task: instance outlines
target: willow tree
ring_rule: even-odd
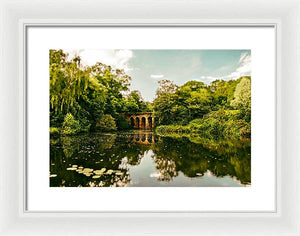
[[[61,50],[50,50],[50,100],[51,109],[56,113],[61,112],[65,109],[68,112],[70,108],[73,104],[76,99],[80,99],[81,96],[88,87],[89,75],[89,69],[81,68],[80,61],[80,57],[74,57],[71,61],[67,61],[67,55]]]

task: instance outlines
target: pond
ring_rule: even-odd
[[[213,141],[196,136],[185,136],[175,135],[168,137],[159,136],[152,131],[142,130],[131,130],[131,131],[111,133],[92,133],[79,135],[71,137],[59,137],[50,139],[50,187],[57,187],[146,187],[238,187],[251,185],[251,147],[250,140],[240,140],[236,141],[224,140]]]

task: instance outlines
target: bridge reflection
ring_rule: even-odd
[[[149,145],[156,143],[158,140],[158,139],[154,134],[153,132],[137,131],[135,131],[133,135],[130,138],[130,142],[136,143],[140,144]]]

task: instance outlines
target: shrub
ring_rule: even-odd
[[[188,126],[174,125],[161,125],[163,126],[159,126],[156,128],[156,132],[161,133],[159,134],[173,133],[171,132],[182,133],[188,133],[190,132],[190,128]]]
[[[60,131],[60,128],[54,127],[50,127],[50,135],[59,135]]]
[[[101,117],[96,124],[96,129],[103,131],[113,131],[117,130],[117,128],[114,118],[110,115],[107,114],[102,116]]]
[[[117,118],[116,124],[117,122],[117,126],[119,130],[130,129],[132,129],[133,128],[123,116],[121,116],[121,118],[120,116],[118,120]]]
[[[161,135],[170,133],[187,134],[193,134],[202,136],[208,138],[212,139],[225,138],[235,139],[244,138],[251,138],[251,125],[243,118],[243,114],[238,110],[220,110],[218,111],[211,112],[200,119],[196,119],[192,120],[189,124],[185,126],[175,125],[170,125],[160,126],[156,128],[157,133]]]
[[[61,134],[64,135],[74,135],[80,132],[80,126],[79,121],[75,119],[71,113],[67,113],[65,116],[64,121],[62,127]]]

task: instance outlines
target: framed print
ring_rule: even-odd
[[[65,0],[58,5],[49,0],[40,3],[4,1],[0,2],[1,16],[1,104],[1,167],[1,206],[0,229],[2,235],[63,235],[67,234],[162,235],[202,234],[225,235],[299,235],[299,192],[298,155],[299,114],[296,109],[299,98],[299,4],[291,0],[265,5],[259,2],[237,3],[234,9],[224,1],[208,3],[201,2],[179,3],[146,1],[144,5],[129,1],[114,3],[91,1],[87,4],[75,0],[72,6]],[[232,19],[238,8],[240,17]]]
[[[27,129],[28,133],[27,148],[27,211],[138,211],[142,212],[187,211],[218,211],[271,212],[276,210],[275,151],[275,27],[178,27],[107,27],[88,28],[49,27],[27,28],[27,44],[26,55],[28,59],[27,70]],[[227,38],[220,42],[216,37],[221,34],[228,34]],[[129,203],[125,205],[117,200],[119,195]],[[262,151],[270,154],[261,160]],[[178,204],[179,200],[190,199],[183,204]],[[244,35],[245,40],[239,40],[237,35]],[[44,159],[38,154],[47,151]],[[100,204],[99,199],[106,202],[115,204]],[[119,34],[128,36],[120,41]],[[147,205],[134,197],[148,201]],[[197,201],[200,196],[204,200],[202,204]],[[88,203],[78,199],[90,199]],[[223,194],[220,200],[218,194]]]

